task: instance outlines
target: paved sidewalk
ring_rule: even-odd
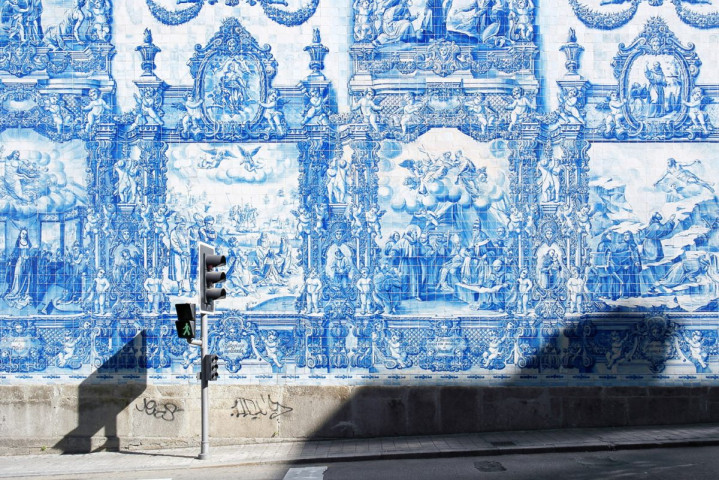
[[[719,445],[719,424],[702,424],[653,427],[637,427],[501,432],[439,436],[378,438],[323,441],[258,443],[233,446],[210,447],[211,459],[202,461],[196,458],[200,448],[144,451],[109,452],[75,455],[59,455],[53,454],[18,456],[0,456],[0,478],[25,478],[37,476],[99,474],[107,472],[183,469],[256,464],[299,464],[370,460],[541,453],[579,451],[593,451],[666,447]]]

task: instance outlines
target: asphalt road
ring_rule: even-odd
[[[695,447],[691,448],[669,448],[646,450],[629,450],[610,452],[533,454],[486,457],[467,457],[439,459],[330,463],[313,465],[265,465],[188,469],[175,471],[121,472],[72,476],[32,477],[37,480],[44,478],[58,480],[72,479],[125,480],[200,480],[204,479],[281,480],[379,480],[383,479],[400,480],[461,479],[484,480],[609,480],[613,479],[692,480],[715,480],[719,478],[719,447]]]

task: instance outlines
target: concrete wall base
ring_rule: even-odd
[[[216,445],[240,444],[249,441],[447,434],[472,432],[640,425],[657,425],[719,422],[719,387],[380,387],[248,386],[212,385],[211,390],[211,444]],[[87,452],[101,450],[131,450],[198,446],[200,433],[200,390],[198,385],[153,386],[128,384],[123,386],[105,385],[0,386],[0,454],[32,454],[46,452]]]

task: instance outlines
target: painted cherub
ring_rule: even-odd
[[[203,102],[201,96],[189,91],[185,97],[185,102],[180,106],[185,108],[185,114],[181,120],[180,135],[183,138],[187,138],[202,131],[202,124],[203,114],[202,110]]]
[[[467,111],[470,113],[480,126],[480,133],[482,134],[486,133],[487,128],[491,127],[496,118],[496,111],[491,106],[484,93],[479,93],[472,97],[466,104]]]
[[[278,135],[283,135],[285,119],[284,114],[280,109],[282,105],[283,101],[280,97],[279,92],[275,89],[271,89],[268,94],[265,102],[259,102],[259,105],[264,108],[263,114],[263,118],[267,121],[271,131]]]
[[[687,108],[687,116],[691,120],[693,127],[700,128],[705,135],[708,135],[711,129],[711,126],[707,125],[707,114],[703,111],[704,105],[710,101],[712,101],[704,96],[701,87],[694,87],[691,92],[689,101],[681,101]]]
[[[508,129],[510,130],[514,129],[520,118],[534,111],[536,107],[533,101],[526,96],[522,87],[515,87],[512,91],[512,100],[506,104],[505,109],[510,110],[510,121]]]
[[[375,15],[376,5],[374,0],[354,0],[353,7],[355,13],[354,24],[354,38],[356,42],[370,41],[374,39],[376,32],[373,19]]]
[[[528,276],[528,270],[523,268],[517,281],[518,286],[517,313],[522,314],[528,314],[528,306],[534,284]]]
[[[43,98],[43,108],[50,114],[57,133],[61,134],[64,127],[70,123],[71,123],[72,117],[71,113],[66,107],[64,102],[56,93]]]
[[[628,336],[622,337],[618,331],[613,330],[610,335],[610,346],[605,356],[607,363],[607,369],[612,370],[619,362],[625,358],[625,351],[624,353],[625,342]]]
[[[370,234],[374,234],[380,239],[382,238],[381,229],[380,219],[385,212],[383,209],[381,212],[377,206],[372,206],[365,214],[365,218]]]
[[[560,94],[559,98],[559,102],[560,107],[558,112],[560,119],[567,123],[575,123],[584,124],[584,121],[579,110],[579,93],[578,89],[574,87],[571,87],[565,90],[564,94]]]
[[[106,111],[110,109],[109,105],[103,100],[100,90],[96,88],[92,88],[88,93],[90,101],[86,106],[82,107],[83,111],[88,112],[86,115],[86,126],[85,130],[88,134]]]
[[[323,94],[320,88],[314,87],[316,88],[311,88],[307,94],[307,105],[303,116],[302,125],[306,125],[310,123],[321,125],[327,125],[329,121],[327,113],[327,96]]]
[[[617,90],[610,93],[608,101],[605,105],[609,111],[604,118],[604,124],[605,128],[604,132],[605,136],[610,136],[613,130],[618,134],[624,131],[624,120],[625,122],[624,107],[627,101],[621,99]]]
[[[514,0],[511,4],[509,16],[511,37],[514,40],[527,41],[531,41],[534,31],[532,17],[532,13],[534,9],[534,3],[530,0]]]
[[[359,111],[364,122],[370,126],[373,131],[379,131],[378,120],[378,113],[383,109],[375,101],[375,93],[373,89],[367,89],[363,95],[357,100],[353,102],[352,109],[354,111]]]
[[[303,234],[304,235],[310,235],[312,228],[312,217],[308,211],[305,207],[301,207],[295,212],[294,212],[297,218],[297,238],[301,238]]]
[[[154,124],[161,126],[165,124],[160,115],[160,109],[161,99],[159,94],[160,93],[151,88],[145,88],[142,92],[141,96],[135,95],[135,97],[137,104],[137,111],[135,120],[130,128],[135,128],[140,125]]]
[[[422,102],[418,102],[414,93],[408,92],[403,97],[404,106],[400,110],[399,124],[402,134],[406,134],[409,126],[414,123],[418,123],[418,114],[426,104],[426,99]]]

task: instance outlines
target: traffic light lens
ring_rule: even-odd
[[[205,278],[207,285],[209,285],[222,282],[226,280],[226,276],[225,272],[210,271],[206,273]]]

